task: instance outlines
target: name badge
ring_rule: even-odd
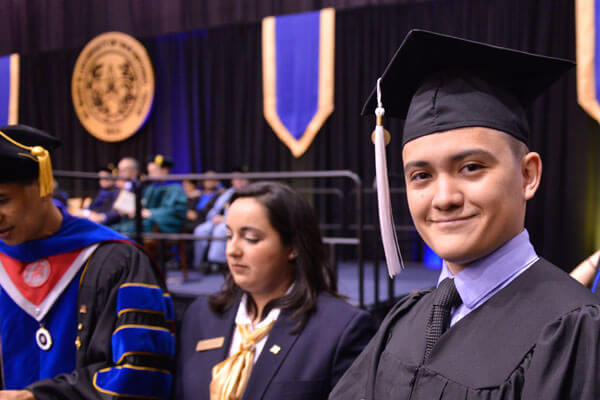
[[[215,349],[222,347],[224,344],[225,337],[217,337],[215,338],[207,339],[198,341],[196,346],[196,350],[197,352]]]

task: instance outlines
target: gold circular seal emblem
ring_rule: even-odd
[[[147,52],[143,45],[133,37],[119,32],[109,32],[100,35],[91,40],[84,48],[77,59],[73,73],[71,89],[75,111],[80,121],[87,131],[100,140],[114,142],[125,140],[137,132],[147,119],[151,109],[154,93],[154,77],[152,65]]]

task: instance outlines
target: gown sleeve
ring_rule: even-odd
[[[34,393],[36,400],[65,399],[110,399],[137,398],[168,399],[170,395],[175,344],[173,330],[174,312],[171,298],[146,255],[133,245],[121,243],[108,243],[100,246],[87,263],[81,280],[78,306],[78,335],[75,345],[77,349],[77,368],[70,374],[63,374],[51,379],[40,380],[26,388]]]
[[[390,311],[387,315],[376,333],[349,367],[334,385],[333,389],[329,396],[329,400],[362,398],[368,398],[368,393],[372,392],[378,363],[383,348],[387,341],[389,332],[397,318],[409,310],[427,291],[423,291],[407,296],[398,302]]]
[[[589,305],[577,309],[568,313],[545,328],[535,346],[531,363],[525,373],[523,399],[570,399],[591,400],[600,398],[600,305]]]

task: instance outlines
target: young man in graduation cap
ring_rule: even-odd
[[[405,119],[402,153],[409,209],[417,230],[424,240],[444,261],[437,289],[410,295],[395,305],[384,321],[378,333],[333,390],[330,399],[600,399],[600,309],[597,298],[562,271],[537,255],[524,228],[526,203],[538,189],[542,169],[540,155],[528,150],[528,127],[524,107],[573,65],[569,62],[422,31],[411,31],[382,76],[379,102],[372,95],[364,109],[370,112],[377,108],[379,126],[383,112]],[[389,241],[386,236],[388,266],[394,269],[390,262]]]
[[[61,145],[59,140],[39,130],[23,125],[0,127],[0,321],[2,388],[0,399],[38,399],[169,398],[174,342],[172,332],[173,306],[162,282],[147,256],[124,237],[105,227],[61,212],[52,202],[52,170],[49,152]]]

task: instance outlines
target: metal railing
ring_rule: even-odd
[[[356,222],[348,226],[349,230],[354,231],[354,237],[324,237],[322,241],[330,247],[330,253],[335,257],[335,246],[344,245],[357,247],[357,259],[359,274],[359,305],[364,308],[364,280],[363,233],[363,194],[362,181],[356,173],[348,170],[335,170],[331,171],[290,171],[234,173],[186,174],[172,174],[159,177],[143,177],[136,181],[131,181],[127,178],[118,176],[101,176],[105,179],[120,180],[129,180],[133,185],[136,200],[135,231],[133,239],[142,244],[144,239],[171,240],[200,240],[205,237],[192,234],[179,233],[181,234],[144,232],[142,228],[141,205],[142,192],[145,182],[154,182],[213,179],[221,180],[241,177],[252,180],[283,180],[306,179],[326,179],[341,178],[350,180],[354,186],[352,193],[356,200]],[[56,170],[53,175],[58,178],[83,179],[99,179],[100,175],[96,173]],[[341,197],[343,203],[347,200],[344,192],[336,188],[314,188],[313,192],[329,193]],[[337,282],[337,265],[332,265],[335,270]],[[299,192],[306,192],[306,189],[300,189]],[[329,227],[336,228],[334,223]],[[344,227],[345,221],[340,224]]]

